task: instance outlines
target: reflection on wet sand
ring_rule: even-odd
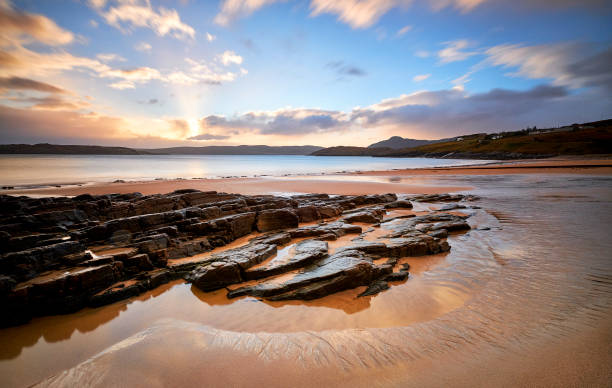
[[[447,254],[399,260],[410,265],[410,278],[375,296],[357,299],[358,288],[308,302],[266,302],[248,297],[228,300],[224,289],[207,294],[179,281],[146,295],[99,309],[89,309],[68,316],[39,318],[21,327],[0,331],[0,342],[9,344],[0,363],[1,386],[26,386],[55,374],[42,385],[231,386],[257,385],[276,386],[445,386],[450,384],[464,386],[607,386],[612,380],[612,262],[608,259],[612,244],[607,236],[612,220],[612,180],[608,177],[488,176],[469,177],[457,182],[478,187],[482,209],[469,209],[472,231],[448,237],[452,250]],[[363,238],[379,237],[387,222]],[[416,213],[428,209],[415,207]]]

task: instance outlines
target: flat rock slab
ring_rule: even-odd
[[[293,254],[288,257],[281,260],[274,259],[265,266],[251,269],[245,271],[245,278],[248,280],[258,279],[280,274],[286,272],[309,265],[327,256],[328,252],[328,245],[326,242],[317,240],[308,240],[297,243],[293,249]]]
[[[360,226],[349,224],[342,222],[330,222],[332,223],[301,227],[289,232],[292,238],[311,237],[323,236],[324,235],[333,234],[339,237],[348,234],[357,234],[362,233],[362,229]]]
[[[342,221],[349,223],[358,222],[375,224],[376,223],[380,223],[382,221],[385,211],[376,209],[374,210],[365,210],[357,212],[347,215],[342,218]]]
[[[307,267],[290,279],[284,282],[265,282],[252,286],[240,288],[229,292],[227,296],[231,298],[246,295],[262,297],[271,300],[302,299],[306,300],[318,298],[339,291],[369,284],[372,280],[392,271],[392,266],[377,266],[358,252],[354,251],[346,251],[321,260],[313,265]]]

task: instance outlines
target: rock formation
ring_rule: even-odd
[[[362,234],[360,223],[379,225],[389,208],[411,209],[411,198],[398,200],[395,194],[357,196],[299,195],[291,197],[251,196],[192,190],[178,190],[169,194],[144,196],[138,193],[46,198],[0,196],[0,306],[3,311],[0,326],[19,324],[34,316],[72,312],[87,306],[96,307],[134,296],[172,280],[183,278],[206,292],[230,286],[229,298],[247,295],[271,300],[312,299],[359,286],[368,286],[362,295],[372,295],[389,287],[388,282],[405,280],[408,276],[407,268],[396,268],[397,258],[438,253],[451,249],[444,239],[449,232],[470,229],[464,217],[435,211],[421,217],[408,214],[392,218],[393,229],[374,242],[359,238],[331,253],[327,242],[349,234]],[[456,202],[476,198],[457,195],[418,196],[413,200]],[[250,234],[256,235],[241,246],[225,249],[225,245]],[[288,256],[277,257],[278,249],[284,246],[291,248]],[[240,286],[244,281],[258,281],[254,284]]]

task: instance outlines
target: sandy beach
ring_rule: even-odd
[[[526,160],[460,167],[447,167],[378,171],[364,171],[337,174],[279,177],[160,180],[113,183],[102,182],[80,185],[10,190],[1,190],[1,194],[45,196],[73,196],[86,193],[97,195],[112,193],[126,193],[139,192],[145,195],[171,192],[175,190],[191,188],[206,191],[214,191],[254,195],[274,193],[323,193],[343,195],[360,195],[390,192],[412,194],[427,194],[466,191],[473,187],[466,185],[446,185],[439,182],[432,184],[427,177],[450,176],[506,175],[513,174],[586,174],[590,175],[601,174],[607,175],[612,174],[612,158],[599,156],[595,158],[572,157],[556,158],[541,160]],[[366,177],[388,177],[389,179],[370,179]],[[394,178],[404,177],[410,180],[405,182]]]
[[[450,252],[402,259],[399,263],[410,264],[410,278],[404,283],[392,281],[391,288],[374,296],[357,297],[366,287],[359,287],[309,301],[268,301],[248,296],[230,300],[226,294],[237,286],[206,293],[180,279],[129,299],[97,308],[87,308],[74,314],[35,318],[28,324],[0,331],[0,339],[7,346],[0,354],[0,372],[7,387],[40,382],[41,386],[143,384],[187,386],[203,382],[210,386],[243,385],[245,381],[268,386],[311,386],[314,381],[324,386],[438,386],[442,385],[469,386],[604,386],[610,383],[611,300],[608,232],[612,214],[610,201],[612,167],[608,158],[575,159],[561,158],[550,160],[520,161],[462,167],[360,172],[314,176],[151,181],[46,188],[11,192],[37,196],[142,192],[146,195],[190,188],[247,194],[326,193],[347,195],[384,193],[425,194],[456,192],[479,195],[481,200],[449,213],[469,216],[470,232],[449,235]],[[428,214],[442,205],[422,204],[411,210],[389,210],[384,219]],[[395,228],[393,221],[378,229],[360,223],[366,240],[374,241]],[[330,242],[330,252],[352,243],[355,235],[347,235]],[[210,253],[168,261],[168,267],[200,260]],[[238,248],[259,234],[249,234],[220,249]],[[286,245],[276,256],[289,255],[295,245]],[[33,376],[28,368],[33,363],[39,367]],[[227,363],[237,363],[241,367],[227,369]]]
[[[612,387],[612,1],[412,0],[109,0],[65,1],[0,0],[0,388],[133,387],[290,388],[485,388]]]

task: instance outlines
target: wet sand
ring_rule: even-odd
[[[403,386],[426,387],[451,386],[471,387],[508,386],[612,386],[612,272],[610,230],[612,223],[612,178],[606,168],[563,167],[564,173],[529,172],[531,168],[514,172],[450,174],[416,177],[427,188],[448,187],[465,188],[482,197],[469,220],[473,230],[448,238],[452,249],[448,254],[405,259],[411,266],[409,280],[373,297],[356,298],[362,287],[308,302],[263,302],[253,298],[226,299],[225,289],[206,294],[178,280],[141,296],[97,309],[87,309],[71,315],[38,318],[26,325],[0,331],[0,386],[26,386],[40,381],[42,386],[314,386]],[[415,179],[406,172],[391,172],[349,175],[356,190],[368,179],[385,192],[398,185],[385,179],[395,173],[409,187]],[[305,184],[318,183],[320,178],[304,177]],[[429,205],[415,207],[415,212],[426,211]]]
[[[206,191],[212,190],[216,191],[252,195],[275,193],[323,193],[345,195],[373,194],[390,192],[409,194],[428,194],[467,191],[474,187],[465,184],[451,185],[429,179],[430,177],[445,176],[499,175],[514,174],[585,174],[589,175],[612,174],[612,159],[603,157],[596,158],[559,158],[540,160],[523,160],[462,167],[428,168],[382,171],[364,171],[326,175],[279,177],[242,178],[143,181],[119,183],[98,183],[57,187],[10,190],[0,190],[1,194],[40,196],[73,196],[86,193],[94,194],[123,193],[139,192],[145,195],[170,192],[180,189],[190,188]],[[385,180],[371,180],[366,177],[390,177]],[[408,177],[410,181],[393,180],[394,177]]]

